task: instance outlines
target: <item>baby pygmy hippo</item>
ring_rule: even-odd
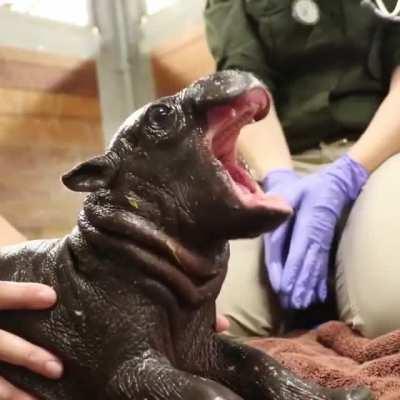
[[[264,193],[237,161],[236,142],[242,126],[267,116],[271,101],[266,88],[250,74],[226,70],[202,79],[175,95],[158,100],[135,112],[119,129],[106,153],[82,163],[63,176],[62,181],[71,191],[88,192],[76,228],[62,239],[34,241],[2,249],[0,253],[0,279],[24,282],[39,282],[53,286],[59,296],[54,309],[43,311],[0,311],[0,327],[54,352],[64,361],[65,373],[60,381],[51,381],[18,367],[0,363],[0,375],[43,400],[356,400],[372,399],[367,389],[341,390],[325,389],[295,377],[271,358],[256,349],[232,342],[214,333],[215,302],[226,273],[229,239],[251,237],[277,227],[292,211],[283,200]]]

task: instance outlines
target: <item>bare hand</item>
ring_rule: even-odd
[[[230,324],[228,319],[225,316],[221,315],[217,315],[216,320],[216,325],[215,329],[217,333],[221,333],[225,331],[229,328]]]
[[[61,377],[63,369],[60,361],[53,355],[47,351],[30,343],[19,337],[0,329],[0,361],[27,368],[50,379],[56,379]],[[44,309],[52,306],[56,301],[56,294],[53,289],[41,284],[31,283],[20,283],[0,281],[0,310],[21,309]],[[35,398],[23,392],[12,385],[0,376],[0,400],[36,400]]]

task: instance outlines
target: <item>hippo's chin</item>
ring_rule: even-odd
[[[237,140],[241,130],[244,126],[264,118],[269,112],[270,98],[265,88],[259,86],[248,89],[234,99],[215,106],[207,112],[208,127],[207,142],[215,162],[223,176],[223,182],[228,185],[230,191],[244,209],[253,210],[268,211],[275,215],[280,214],[287,216],[291,214],[293,210],[285,200],[277,196],[264,193],[258,184],[238,160],[237,153]]]

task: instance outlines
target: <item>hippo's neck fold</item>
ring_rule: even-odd
[[[78,224],[81,236],[94,248],[101,252],[108,251],[116,257],[122,257],[128,259],[133,268],[139,269],[143,274],[156,279],[174,293],[180,303],[195,307],[211,299],[215,299],[218,294],[225,276],[228,256],[228,246],[226,242],[207,243],[203,250],[187,245],[165,233],[151,222],[131,212],[90,205],[82,213]]]

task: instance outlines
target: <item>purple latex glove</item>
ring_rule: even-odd
[[[347,155],[345,155],[319,172],[303,177],[298,176],[294,171],[287,169],[276,170],[269,173],[263,183],[264,190],[278,194],[286,199],[294,209],[294,214],[292,218],[271,233],[264,235],[265,249],[267,270],[272,287],[279,294],[283,307],[299,309],[304,308],[317,301],[325,301],[327,296],[327,283],[329,254],[337,223],[345,207],[349,206],[358,196],[368,177],[368,173],[366,169]]]

